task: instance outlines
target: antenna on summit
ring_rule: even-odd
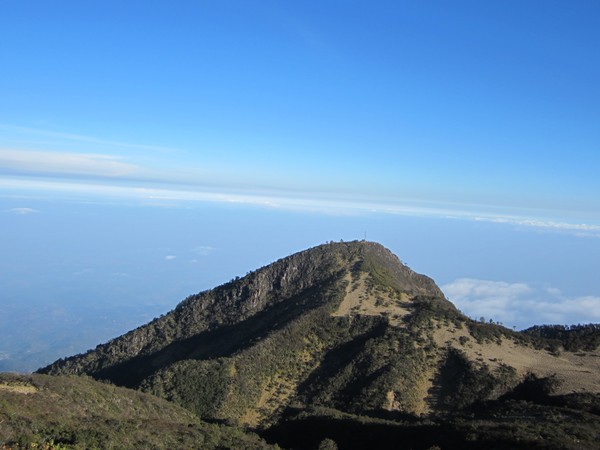
[[[367,237],[367,233],[365,230],[364,235],[363,241],[366,241]]]

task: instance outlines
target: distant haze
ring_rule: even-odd
[[[433,277],[445,293],[463,312],[477,319],[483,316],[519,329],[538,323],[584,323],[600,321],[600,285],[595,273],[600,253],[600,239],[510,224],[368,213],[353,216],[283,211],[253,206],[191,204],[186,207],[166,207],[123,204],[4,199],[1,214],[4,230],[0,237],[3,252],[0,258],[2,303],[0,321],[7,334],[0,347],[0,370],[32,370],[57,358],[83,351],[167,312],[188,295],[213,287],[295,252],[323,242],[367,238],[384,244],[415,270]]]

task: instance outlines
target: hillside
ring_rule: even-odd
[[[321,422],[338,428],[341,422],[389,427],[387,423],[373,425],[372,420],[394,420],[396,433],[408,431],[398,420],[454,420],[486,402],[495,402],[495,409],[515,408],[519,413],[497,412],[506,419],[505,428],[523,426],[523,418],[531,414],[531,407],[509,403],[535,400],[545,408],[582,407],[596,402],[600,388],[600,354],[597,347],[573,353],[542,336],[514,332],[498,325],[474,322],[456,310],[430,278],[411,271],[396,256],[377,243],[359,242],[325,244],[290,256],[216,288],[187,298],[167,315],[83,354],[57,361],[39,372],[56,375],[83,374],[151,393],[181,405],[202,418],[254,428],[280,442],[282,429],[288,438],[317,416]],[[467,442],[468,428],[455,421],[450,425],[459,442]],[[593,429],[598,423],[593,407],[582,421]],[[588,440],[587,429],[572,440]],[[518,441],[537,442],[526,433]],[[565,400],[552,406],[550,398]],[[427,428],[420,427],[411,433],[423,433]],[[570,439],[569,430],[559,435]],[[576,394],[592,396],[581,400]]]
[[[459,317],[458,313],[429,278],[414,273],[387,250],[377,244],[357,242],[321,246],[291,256],[217,288],[188,298],[169,314],[87,353],[58,362],[41,371],[52,374],[86,374],[121,385],[145,390],[175,401],[207,418],[226,420],[253,426],[273,422],[283,408],[292,402],[354,404],[351,409],[359,411],[382,407],[389,397],[386,385],[393,382],[387,356],[394,357],[393,366],[404,366],[404,359],[424,359],[423,348],[413,346],[413,339],[403,321],[410,315],[421,310],[416,305],[435,305]],[[391,350],[398,345],[407,346],[408,354],[394,356]],[[361,383],[369,377],[369,386],[353,391],[352,384]],[[369,395],[368,390],[377,390],[377,396]],[[405,404],[410,409],[415,400]]]
[[[42,375],[23,376],[0,374],[0,445],[2,449],[39,448],[50,447],[76,449],[131,449],[146,448],[150,449],[195,448],[211,449],[220,448],[259,448],[272,448],[256,436],[231,427],[204,423],[188,411],[169,402],[144,393],[100,383],[87,377],[53,377]]]

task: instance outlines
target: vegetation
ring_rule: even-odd
[[[142,393],[98,382],[86,377],[53,377],[42,375],[23,376],[0,374],[0,445],[2,449],[45,449],[49,450],[78,449],[131,449],[146,448],[153,449],[190,448],[217,449],[228,448],[272,448],[257,436],[229,426],[210,424],[201,421],[188,411],[164,400]]]
[[[162,415],[153,430],[177,430],[178,439],[189,439],[190,447],[235,446],[258,448],[265,443],[233,426],[249,427],[285,447],[317,449],[389,448],[399,442],[408,448],[576,448],[590,448],[597,437],[600,398],[592,392],[561,396],[553,394],[558,378],[526,375],[497,358],[486,360],[473,350],[503,345],[542,352],[544,357],[560,348],[590,351],[597,347],[598,326],[574,328],[539,327],[520,333],[496,324],[471,321],[450,303],[431,279],[413,272],[379,244],[360,241],[324,245],[288,257],[214,289],[187,298],[170,313],[85,354],[61,360],[40,371],[52,374],[84,374],[156,395],[187,409],[188,417],[161,425]],[[39,444],[98,446],[88,423],[80,422],[75,435],[53,431],[45,425],[35,429],[44,433],[25,437]],[[109,417],[106,427],[99,426],[100,442],[115,442],[122,435],[126,446],[143,427],[131,412],[128,416]],[[180,448],[182,441],[172,441],[167,431],[138,438]]]
[[[328,244],[291,256],[217,288],[186,299],[173,312],[85,354],[59,361],[41,372],[54,374],[82,372],[124,386],[142,389],[178,403],[204,418],[254,426],[272,423],[285,406],[293,402],[326,404],[330,402],[357,412],[381,409],[390,390],[406,402],[406,409],[411,410],[410,390],[419,380],[419,366],[425,358],[422,349],[414,347],[407,331],[389,327],[385,315],[332,317],[345,295],[347,287],[346,275],[368,274],[369,294],[387,293],[400,302],[402,294],[442,295],[431,279],[414,273],[383,247],[373,243],[353,242],[341,244]],[[441,298],[445,309],[457,314],[450,303]],[[400,386],[395,381],[399,376],[403,380]]]
[[[404,320],[415,333],[432,326],[433,319],[453,324],[461,329],[462,325],[468,319],[458,311],[451,302],[442,297],[420,295],[413,298],[411,308],[413,312]]]
[[[500,365],[497,370],[492,371],[485,365],[478,365],[468,359],[460,350],[450,349],[439,373],[440,397],[440,408],[444,411],[455,411],[459,409],[464,409],[484,400],[494,397],[511,389],[518,383],[515,369],[505,365]]]
[[[524,334],[539,339],[547,341],[548,345],[555,347],[561,345],[566,351],[592,351],[600,346],[600,324],[588,324],[586,325],[573,325],[569,326],[557,325],[550,325],[534,326],[523,331]]]
[[[417,450],[446,449],[492,449],[513,450],[524,449],[569,450],[590,450],[597,449],[600,426],[600,416],[561,405],[548,406],[532,402],[511,400],[503,401],[496,400],[466,411],[457,413],[449,417],[412,418],[398,417],[393,420],[355,415],[324,408],[290,412],[280,423],[262,434],[267,440],[295,450],[316,449],[324,440],[333,441],[339,450],[349,450],[369,448],[386,449],[409,448]]]

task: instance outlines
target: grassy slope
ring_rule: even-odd
[[[140,392],[101,383],[86,377],[54,377],[42,375],[23,376],[0,374],[0,444],[8,448],[32,448],[53,442],[60,448],[78,449],[197,448],[209,449],[218,448],[269,448],[266,444],[255,435],[245,433],[237,428],[204,423],[188,411],[164,400]]]

